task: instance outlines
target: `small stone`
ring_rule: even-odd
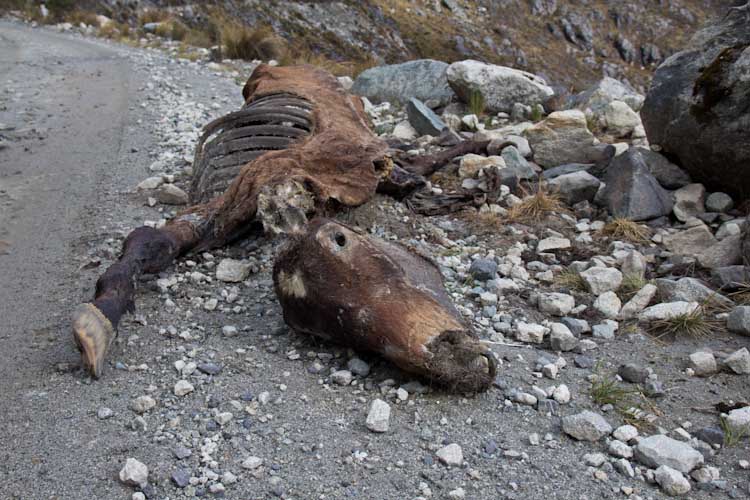
[[[182,460],[191,456],[193,452],[189,449],[183,446],[176,446],[172,451],[173,455],[179,460]]]
[[[136,492],[132,494],[131,499],[132,500],[146,500],[146,496],[141,492]]]
[[[693,369],[696,376],[706,376],[714,374],[718,371],[716,360],[713,354],[708,352],[699,351],[689,355],[689,367]]]
[[[214,418],[214,420],[221,426],[223,426],[227,424],[233,419],[234,415],[230,412],[224,412],[217,414]]]
[[[461,447],[458,444],[452,443],[438,450],[436,453],[438,460],[445,465],[450,466],[460,466],[463,462],[463,456]]]
[[[161,203],[172,205],[185,205],[189,203],[189,197],[187,193],[175,185],[173,184],[163,184],[157,189],[155,198]]]
[[[249,275],[252,265],[246,262],[233,259],[222,259],[217,266],[216,271],[216,278],[221,281],[234,283],[244,281]]]
[[[344,386],[351,384],[353,377],[352,373],[348,370],[339,370],[330,375],[333,382],[339,385]]]
[[[194,387],[191,383],[186,380],[180,380],[175,384],[173,392],[176,396],[181,397],[186,395],[194,391]]]
[[[222,483],[229,485],[234,484],[238,481],[238,479],[236,475],[229,471],[226,471],[222,474],[221,479]]]
[[[602,453],[591,453],[584,455],[583,460],[586,465],[593,467],[599,467],[607,461],[607,457]]]
[[[714,192],[707,197],[705,203],[705,207],[708,212],[724,213],[732,209],[734,205],[732,198],[727,194],[720,192]]]
[[[743,347],[726,358],[724,362],[727,367],[733,372],[737,374],[750,374],[750,353],[747,348]]]
[[[589,411],[584,411],[581,413],[567,416],[562,419],[562,428],[565,433],[578,440],[595,442],[612,432],[612,428],[606,420],[599,414]]]
[[[750,406],[749,406],[733,410],[728,413],[725,419],[726,426],[730,431],[736,435],[746,435],[750,434]]]
[[[595,325],[592,333],[593,337],[602,339],[607,340],[611,340],[615,338],[615,333],[618,329],[620,325],[616,322],[611,320],[604,320],[601,324]]]
[[[635,317],[646,308],[656,295],[658,288],[652,284],[645,284],[621,309],[618,318],[624,320],[631,319]]]
[[[571,393],[566,384],[562,384],[555,388],[552,395],[554,400],[561,404],[566,404],[570,402],[571,398]]]
[[[592,357],[583,355],[578,355],[574,357],[574,362],[577,367],[583,369],[591,369],[595,365],[595,361]]]
[[[250,456],[242,462],[242,467],[247,470],[254,470],[260,467],[263,463],[263,459],[255,456]]]
[[[662,303],[649,307],[640,313],[639,317],[641,320],[648,321],[667,320],[690,314],[699,308],[700,304],[696,302],[687,302],[679,301],[677,302]]]
[[[192,474],[189,470],[185,469],[177,469],[172,473],[171,478],[172,481],[177,488],[183,489],[187,487],[190,483],[190,479]]]
[[[354,357],[350,359],[347,364],[347,368],[355,375],[362,377],[367,377],[370,372],[370,365],[364,361],[359,358]]]
[[[732,310],[727,319],[727,326],[730,331],[741,334],[746,336],[750,336],[750,306],[738,306]]]
[[[516,392],[513,397],[513,401],[520,404],[528,406],[534,406],[538,403],[538,398],[531,394],[523,392]]]
[[[541,325],[522,322],[517,322],[515,335],[517,340],[523,342],[541,344],[547,329]]]
[[[588,290],[593,294],[598,296],[610,291],[615,291],[621,286],[623,277],[622,273],[618,270],[613,268],[599,267],[592,267],[580,273]]]
[[[156,189],[165,183],[163,177],[159,176],[153,176],[155,177],[150,177],[140,182],[137,186],[137,190],[141,191],[142,190],[151,190]]]
[[[671,496],[683,495],[690,491],[691,487],[689,481],[685,478],[681,472],[663,464],[655,472],[654,476],[657,482],[664,492]]]
[[[621,365],[618,369],[618,375],[625,381],[637,384],[641,384],[645,382],[649,376],[649,371],[644,367],[640,365],[630,363]]]
[[[122,483],[133,486],[144,487],[148,484],[148,477],[149,473],[148,468],[145,464],[133,458],[128,458],[124,466],[119,473],[119,478]]]
[[[390,405],[381,399],[375,399],[371,404],[369,412],[366,421],[366,427],[371,431],[377,433],[383,433],[388,431],[389,427],[390,409]]]
[[[97,417],[101,420],[105,420],[111,418],[114,414],[113,410],[110,410],[112,409],[105,407],[101,407],[97,412]]]
[[[664,435],[654,435],[640,440],[635,448],[635,456],[638,461],[649,467],[657,467],[665,465],[686,474],[699,465],[703,464],[704,460],[703,455],[686,443],[676,440]]]
[[[613,437],[618,440],[626,443],[637,437],[640,434],[637,428],[631,425],[624,425],[617,428],[613,433]]]
[[[553,237],[549,237],[539,241],[536,249],[537,253],[543,253],[558,250],[562,250],[571,248],[571,244],[570,240],[566,238]]]
[[[621,301],[615,292],[611,291],[602,294],[596,299],[593,305],[594,309],[601,313],[605,318],[613,319],[617,317],[620,312],[622,305]]]
[[[578,339],[573,334],[567,326],[562,323],[552,323],[550,326],[550,345],[553,350],[558,351],[566,352],[574,350],[578,344]]]
[[[608,450],[609,454],[615,457],[620,458],[630,458],[633,456],[633,452],[632,448],[625,443],[619,440],[613,440],[609,443]]]
[[[469,271],[473,278],[479,281],[485,281],[494,279],[497,271],[497,264],[494,260],[490,259],[479,258],[474,260],[471,265]]]
[[[558,316],[564,316],[570,313],[575,306],[575,300],[573,296],[561,293],[541,293],[538,301],[540,311],[547,314]]]
[[[453,490],[448,493],[448,497],[451,498],[461,499],[465,498],[466,494],[465,490],[462,488],[458,488],[454,490]]]
[[[197,369],[201,372],[208,375],[215,375],[219,374],[222,370],[222,366],[216,363],[210,362],[202,362],[197,364]]]
[[[690,477],[699,483],[707,483],[718,480],[720,477],[720,472],[718,468],[711,466],[705,466],[694,470],[691,472]]]
[[[148,396],[141,396],[131,401],[130,405],[130,409],[136,413],[142,414],[148,411],[156,406],[156,401],[152,397]]]
[[[237,335],[238,334],[238,330],[236,326],[227,325],[223,327],[222,328],[222,334],[226,337],[233,337]]]

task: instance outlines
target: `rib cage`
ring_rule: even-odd
[[[308,136],[312,131],[312,104],[307,100],[290,93],[278,93],[261,97],[245,105],[242,109],[219,118],[206,125],[197,145],[193,166],[193,178],[191,188],[191,197],[194,203],[205,202],[224,192],[245,164],[270,151],[287,149],[295,140]]]

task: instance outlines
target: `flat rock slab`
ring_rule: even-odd
[[[644,465],[655,468],[662,466],[667,466],[686,474],[705,461],[702,454],[687,444],[664,435],[654,435],[641,440],[635,448],[635,458]]]

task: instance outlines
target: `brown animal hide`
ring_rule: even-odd
[[[342,207],[355,207],[368,201],[377,190],[401,198],[426,184],[423,177],[441,167],[458,155],[486,150],[486,143],[463,143],[439,155],[394,162],[386,144],[371,131],[360,99],[348,94],[331,74],[311,66],[277,67],[261,65],[254,72],[243,89],[244,107],[207,125],[197,146],[191,195],[196,204],[180,214],[161,229],[137,228],[126,238],[121,257],[98,279],[94,301],[80,306],[73,314],[73,332],[85,365],[94,377],[101,375],[103,359],[115,335],[118,323],[123,314],[132,311],[136,280],[142,273],[157,273],[167,268],[181,254],[221,246],[246,234],[258,222],[270,233],[302,232],[310,215]],[[450,209],[461,203],[473,203],[473,196],[464,196],[459,200],[451,200]],[[423,192],[418,201],[422,208],[431,201]]]
[[[271,231],[287,229],[299,230],[311,212],[331,207],[360,205],[372,197],[382,175],[390,175],[392,164],[387,158],[387,145],[371,132],[360,100],[346,93],[335,78],[328,73],[310,66],[276,67],[261,65],[253,73],[242,91],[247,105],[240,112],[221,118],[206,128],[208,136],[218,131],[221,135],[203,150],[204,136],[199,145],[195,164],[201,166],[195,181],[193,193],[195,199],[206,200],[229,178],[233,179],[222,195],[187,209],[161,229],[138,228],[126,238],[121,258],[98,279],[94,303],[81,305],[73,314],[74,336],[87,369],[95,378],[101,374],[103,359],[113,339],[121,315],[133,309],[134,281],[141,273],[156,273],[170,265],[176,257],[189,251],[220,246],[247,233],[260,208],[269,216],[264,219]],[[259,139],[247,138],[259,134]]]
[[[282,306],[286,323],[295,330],[356,348],[381,354],[404,370],[419,374],[440,385],[462,391],[485,391],[495,378],[496,359],[477,339],[473,333],[462,321],[445,290],[439,270],[433,262],[400,246],[366,235],[361,231],[327,219],[316,219],[308,225],[305,234],[293,236],[276,260],[273,274],[276,292]]]

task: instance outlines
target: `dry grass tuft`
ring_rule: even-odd
[[[750,283],[743,283],[739,285],[737,290],[733,292],[728,294],[729,298],[733,300],[736,304],[741,305],[750,305]]]
[[[558,195],[547,191],[540,183],[536,191],[533,195],[525,197],[522,201],[508,210],[508,218],[511,222],[536,223],[541,221],[551,214],[558,214],[568,212],[568,208]]]
[[[75,26],[78,26],[82,23],[90,26],[99,27],[100,24],[95,13],[89,11],[85,11],[77,9],[67,14],[66,14],[64,18],[66,22],[69,22]]]
[[[288,48],[285,40],[279,36],[268,26],[249,27],[225,18],[218,18],[214,20],[218,33],[220,42],[223,47],[223,56],[231,59],[258,60],[266,61],[271,59],[280,60],[288,56]]]
[[[139,15],[138,20],[139,25],[143,26],[142,25],[150,23],[157,23],[164,22],[170,19],[171,15],[168,11],[160,9],[146,9]]]
[[[629,242],[643,244],[648,243],[651,235],[648,228],[626,218],[616,218],[605,225],[600,234],[614,239],[630,241]]]
[[[579,273],[571,269],[565,269],[554,278],[553,284],[557,288],[583,292],[587,290],[585,282]]]

